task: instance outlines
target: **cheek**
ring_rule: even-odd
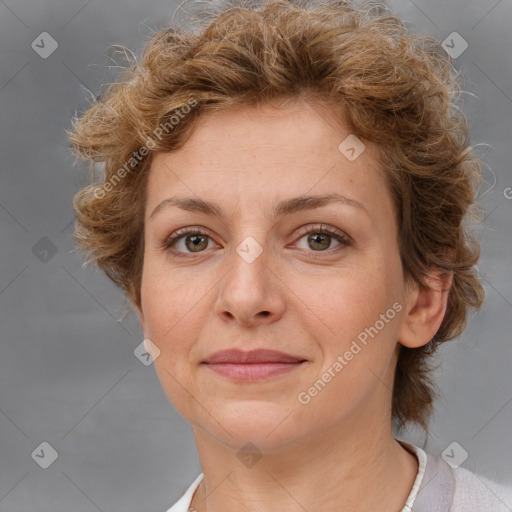
[[[141,296],[146,324],[152,335],[159,338],[166,337],[172,338],[183,331],[184,326],[188,326],[193,323],[192,319],[200,309],[201,299],[205,297],[211,287],[207,286],[203,280],[197,276],[197,269],[171,271],[157,258],[146,257],[141,286]]]
[[[337,279],[331,278],[309,283],[310,294],[307,302],[308,308],[318,314],[310,316],[305,310],[304,321],[309,323],[308,329],[315,337],[323,353],[322,370],[329,368],[341,355],[355,371],[346,372],[356,379],[361,379],[360,372],[361,367],[374,368],[378,372],[385,367],[394,350],[398,328],[398,314],[401,306],[397,301],[397,295],[389,282],[389,277],[377,264],[373,269],[367,268],[362,271],[355,269],[351,272],[344,273]]]
[[[311,305],[311,310],[318,308],[318,317],[305,315],[303,321],[308,323],[306,329],[315,339],[321,353],[314,370],[314,376],[303,386],[300,397],[301,403],[310,402],[312,408],[332,410],[332,404],[337,403],[337,414],[343,417],[348,417],[364,404],[371,403],[375,405],[375,412],[379,401],[374,398],[388,394],[390,387],[389,380],[393,373],[392,363],[394,355],[401,306],[387,289],[385,277],[381,272],[360,274],[354,272],[335,281],[330,279],[329,292],[316,295],[316,305]]]
[[[145,324],[145,335],[160,349],[160,354],[155,363],[156,368],[163,367],[169,370],[173,374],[180,371],[180,361],[187,357],[194,339],[203,320],[200,316],[201,310],[199,306],[204,292],[195,280],[177,279],[176,273],[172,276],[170,272],[158,271],[149,264],[144,270],[141,287],[142,306]]]
[[[363,269],[352,268],[348,271],[341,272],[338,278],[331,278],[324,280],[321,288],[312,283],[317,289],[316,299],[320,313],[320,318],[326,318],[326,324],[332,326],[332,330],[338,334],[351,335],[357,334],[357,331],[372,323],[389,307],[388,303],[391,297],[382,273],[380,270],[373,271],[367,268]]]
[[[186,391],[193,388],[193,379],[190,356],[194,343],[198,339],[201,326],[205,320],[201,313],[201,297],[205,295],[197,280],[186,280],[177,279],[168,272],[152,272],[149,266],[143,277],[141,290],[146,336],[161,350],[154,362],[155,369],[162,387],[169,400],[181,414],[187,414],[190,400],[190,396]]]

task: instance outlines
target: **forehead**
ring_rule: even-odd
[[[243,107],[215,112],[206,112],[199,118],[189,139],[180,149],[167,153],[158,153],[153,157],[148,184],[148,211],[169,194],[206,198],[236,201],[252,201],[262,205],[262,199],[273,201],[309,193],[321,194],[335,192],[351,197],[363,203],[378,203],[377,195],[384,195],[385,177],[377,158],[379,150],[373,144],[361,141],[324,109],[305,101],[296,100],[278,108],[270,105]]]

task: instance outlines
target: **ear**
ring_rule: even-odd
[[[410,348],[416,348],[427,344],[434,336],[439,329],[445,316],[449,293],[453,280],[453,272],[436,267],[432,267],[427,280],[428,289],[415,283],[410,287],[406,300],[404,317],[399,332],[398,341],[403,345]]]

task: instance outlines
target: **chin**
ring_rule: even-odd
[[[280,451],[288,444],[306,434],[304,421],[299,422],[291,407],[284,407],[280,404],[265,402],[258,404],[253,400],[228,405],[224,409],[217,407],[211,409],[217,411],[213,419],[202,411],[200,421],[190,421],[216,440],[236,451],[249,442],[255,445],[261,452],[270,453],[276,453]]]

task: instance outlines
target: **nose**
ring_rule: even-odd
[[[286,305],[284,293],[286,289],[278,275],[271,267],[270,251],[262,246],[253,237],[247,237],[227,258],[226,266],[228,270],[219,283],[217,299],[215,305],[216,314],[225,322],[234,322],[246,326],[271,323],[279,320],[283,315]]]

